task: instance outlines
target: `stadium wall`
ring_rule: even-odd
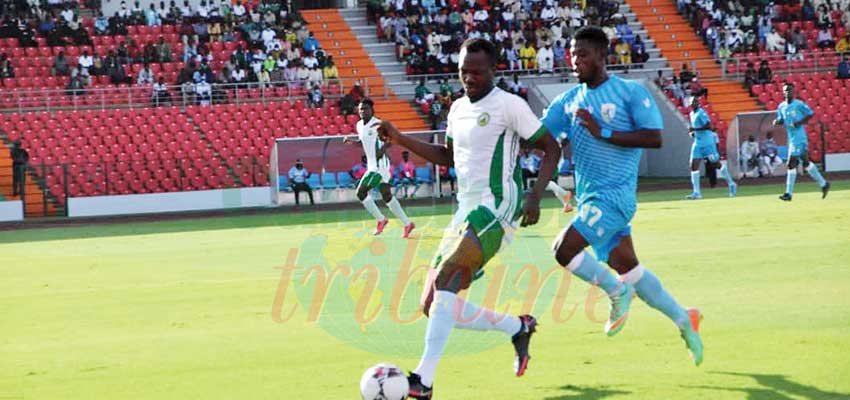
[[[653,83],[644,79],[635,79],[646,87],[653,96],[662,114],[664,129],[662,133],[663,141],[663,148],[657,149],[645,150],[640,166],[639,172],[640,176],[666,177],[679,177],[688,176],[688,160],[690,152],[691,141],[687,133],[687,123],[672,106],[663,94],[655,88]],[[529,93],[529,105],[537,115],[541,115],[550,102],[563,92],[573,87],[576,83],[536,85]]]
[[[19,200],[15,201],[0,201],[0,221],[4,222],[13,221],[19,221],[23,220],[24,215],[23,208],[23,202]]]
[[[252,187],[250,188],[227,189],[166,193],[101,196],[73,198],[68,198],[68,217],[83,217],[138,214],[195,211],[268,206],[272,204],[269,195],[270,187]]]
[[[826,167],[826,171],[830,172],[837,171],[850,171],[850,153],[834,153],[832,154],[826,154],[825,157]]]

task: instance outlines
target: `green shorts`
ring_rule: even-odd
[[[363,188],[374,189],[379,187],[383,183],[389,183],[387,179],[383,175],[379,173],[374,171],[370,171],[365,174],[361,179],[358,185],[357,190],[359,191]]]
[[[462,238],[468,227],[472,227],[482,247],[482,264],[475,272],[473,276],[473,281],[483,276],[483,266],[498,253],[505,238],[506,233],[500,221],[493,213],[490,209],[484,206],[478,206],[466,215],[464,219],[457,224],[453,224],[445,232],[434,259],[432,266],[435,270],[439,268],[443,258],[449,256],[448,252],[452,251],[458,240]]]

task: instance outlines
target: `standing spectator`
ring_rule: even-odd
[[[846,79],[850,78],[850,64],[848,61],[847,55],[843,55],[842,60],[838,63],[837,70],[837,79]]]
[[[415,185],[415,166],[409,158],[409,151],[402,151],[402,160],[399,165],[399,174],[400,178],[399,183],[402,188],[403,186],[404,195],[405,199],[409,197],[408,190],[408,185]],[[414,189],[415,194],[416,189]]]
[[[503,48],[503,51],[505,55],[505,59],[508,65],[508,70],[518,70],[522,69],[522,64],[519,55],[518,51],[513,45],[511,41],[506,41]]]
[[[194,84],[194,89],[197,106],[198,105],[206,106],[210,104],[212,93],[212,86],[208,83],[205,75],[201,75],[200,80]]]
[[[778,146],[773,137],[772,132],[768,132],[765,139],[761,145],[761,171],[763,175],[773,176],[776,168],[784,163],[778,154]]]
[[[288,174],[290,182],[290,185],[294,193],[296,206],[300,205],[299,198],[300,192],[305,191],[309,197],[311,205],[314,205],[314,201],[311,187],[307,183],[307,179],[309,178],[310,174],[304,166],[303,164],[303,160],[299,158],[296,161],[295,165],[289,170]]]
[[[554,73],[554,54],[551,48],[551,45],[547,42],[537,53],[536,58],[538,66],[538,73],[542,74],[545,73]]]
[[[566,60],[566,50],[562,44],[562,40],[555,40],[555,44],[553,48],[554,66],[557,69],[561,69],[567,67]]]
[[[311,30],[308,37],[304,41],[303,48],[306,53],[312,53],[321,47],[318,41],[314,36],[314,34]]]
[[[21,147],[21,140],[16,140],[11,151],[11,156],[13,163],[13,196],[24,195],[25,180],[27,164],[29,160],[29,155],[27,151]]]
[[[769,66],[767,60],[761,60],[760,67],[758,71],[758,83],[763,84],[772,83],[773,79],[772,71]]]

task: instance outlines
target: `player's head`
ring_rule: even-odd
[[[358,113],[361,119],[364,123],[370,121],[374,114],[374,102],[369,98],[363,98],[360,102],[358,108]]]
[[[407,151],[403,151],[402,153],[402,157],[404,161],[407,161],[409,158],[409,152]]]
[[[773,138],[773,136],[772,132],[768,131],[766,135],[766,138],[769,140]]]
[[[692,110],[696,110],[701,107],[700,100],[700,96],[696,95],[695,95],[690,98],[690,105]]]
[[[606,34],[601,28],[593,26],[586,26],[577,31],[571,43],[570,55],[571,54],[573,67],[577,74],[580,83],[586,83],[596,80],[600,75],[605,73],[605,66],[609,42]]]
[[[793,84],[791,83],[785,83],[783,86],[783,93],[785,97],[786,101],[790,102],[791,101],[795,98],[795,88]]]
[[[459,54],[459,60],[458,64],[459,74],[459,78],[468,97],[473,100],[479,99],[488,93],[492,89],[498,54],[494,45],[489,41],[482,39],[468,39],[462,45]]]
[[[303,160],[299,158],[300,159],[297,159],[295,163],[295,167],[300,170],[301,169],[303,169]]]

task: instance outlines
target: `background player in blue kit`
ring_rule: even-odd
[[[787,83],[782,87],[786,99],[778,106],[776,119],[774,125],[785,125],[788,137],[788,154],[786,184],[786,191],[779,199],[791,202],[797,173],[797,167],[802,158],[804,168],[822,189],[822,198],[826,198],[831,184],[826,181],[820,173],[815,163],[810,162],[808,152],[808,140],[804,125],[815,115],[810,107],[799,99],[795,99],[794,84]]]
[[[643,148],[660,148],[662,123],[660,112],[648,91],[639,83],[608,75],[605,68],[608,40],[605,33],[598,27],[584,27],[575,34],[571,47],[573,66],[578,75],[580,84],[557,97],[545,111],[542,121],[552,134],[558,136],[565,133],[572,147],[575,166],[577,213],[570,226],[561,232],[554,244],[555,259],[581,279],[602,288],[611,297],[611,312],[604,331],[610,336],[615,334],[624,326],[634,292],[650,306],[666,314],[677,326],[697,365],[703,361],[703,346],[698,332],[701,315],[697,309],[686,310],[663,288],[660,281],[653,273],[638,262],[631,239],[630,222],[636,209],[637,172]],[[606,262],[620,274],[620,280],[599,262]],[[584,250],[588,245],[592,246],[599,260]]]
[[[705,159],[710,168],[715,168],[720,164],[719,173],[725,179],[729,188],[729,193],[730,197],[736,196],[737,186],[731,177],[725,164],[720,162],[720,156],[717,147],[717,137],[712,126],[708,113],[701,107],[700,96],[693,96],[691,99],[691,106],[689,134],[695,139],[691,149],[690,161],[691,181],[693,187],[693,191],[686,199],[701,199],[700,180],[700,163]]]

